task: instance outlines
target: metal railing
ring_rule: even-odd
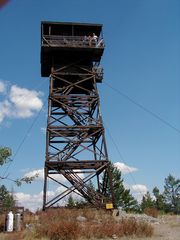
[[[97,40],[93,39],[93,37],[81,36],[68,36],[50,35],[43,35],[42,40],[42,46],[62,47],[94,47],[103,48],[104,46],[104,42],[102,38],[98,38]]]
[[[92,69],[95,74],[97,79],[102,80],[103,78],[103,68],[101,67],[93,67]]]

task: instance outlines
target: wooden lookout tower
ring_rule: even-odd
[[[46,137],[46,155],[44,171],[44,186],[43,209],[56,206],[61,201],[71,193],[80,195],[97,208],[105,207],[108,202],[112,202],[111,197],[109,198],[107,192],[107,185],[111,182],[110,169],[110,164],[107,151],[103,124],[100,109],[100,102],[97,87],[97,83],[101,83],[103,78],[103,70],[100,66],[100,62],[104,49],[104,41],[102,37],[102,25],[98,24],[68,23],[56,22],[41,22],[41,73],[42,77],[49,77],[49,82],[48,115]],[[49,187],[54,185],[52,183],[58,184],[61,191],[56,191],[56,195],[47,193],[51,192]]]

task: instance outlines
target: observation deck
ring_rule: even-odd
[[[57,65],[61,65],[69,63],[72,61],[79,61],[81,58],[81,65],[93,67],[93,62],[99,62],[103,53],[104,49],[104,42],[102,34],[102,24],[69,23],[53,22],[42,22],[41,25],[41,73],[42,77],[48,77],[51,72],[51,68]]]

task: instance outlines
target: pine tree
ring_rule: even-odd
[[[115,167],[111,163],[110,169],[112,176],[112,185],[114,197],[115,207],[123,207],[121,208],[127,211],[136,211],[139,209],[137,201],[131,194],[129,189],[125,189],[123,182],[122,176],[121,175],[121,171]],[[107,191],[110,196],[111,193],[110,188],[110,184],[108,181],[108,191]]]
[[[175,213],[180,213],[180,179],[175,179],[171,174],[166,178],[165,179],[164,192],[165,202],[166,200],[167,211],[171,211]]]
[[[156,187],[154,187],[153,192],[155,199],[154,204],[156,209],[160,211],[165,211],[166,207],[165,199],[164,195],[160,193],[160,190]]]
[[[143,196],[141,204],[141,210],[143,211],[148,208],[154,208],[155,206],[155,204],[149,192],[148,192]]]
[[[1,187],[0,185],[0,213],[2,213],[10,210],[14,208],[15,206],[15,201],[13,197],[9,192],[3,184]]]
[[[76,206],[76,203],[71,194],[68,199],[67,207],[70,207],[71,208]]]

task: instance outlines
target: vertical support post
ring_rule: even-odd
[[[88,29],[94,29],[100,36],[101,30],[101,26],[97,25],[88,25],[86,30],[84,24],[78,24],[78,27],[73,23],[64,26],[50,23],[44,29],[42,25],[42,55],[41,53],[42,75],[50,77],[47,126],[46,135],[46,157],[44,169],[44,184],[43,207],[44,210],[49,207],[54,206],[72,193],[76,193],[85,198],[89,203],[98,208],[105,207],[107,200],[106,189],[109,178],[112,187],[112,180],[109,169],[109,161],[100,106],[99,94],[97,87],[97,82],[102,82],[102,72],[98,68],[100,60],[104,47],[103,45],[97,47],[92,41],[91,46],[84,42],[84,32],[88,33]],[[48,188],[51,182],[63,186],[63,191],[47,199]],[[44,34],[45,29],[49,29],[49,35]],[[54,32],[58,32],[60,36],[50,35]],[[57,180],[57,176],[62,178],[63,181]],[[105,175],[103,183],[101,183],[101,178]],[[68,32],[69,35],[63,36],[64,32]],[[89,185],[93,182],[95,189]],[[80,37],[81,29],[83,35]],[[63,28],[61,36],[61,27]]]

